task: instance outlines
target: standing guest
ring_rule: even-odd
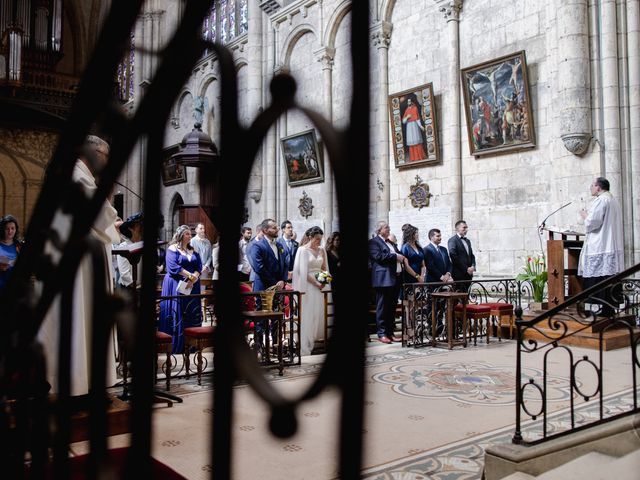
[[[283,246],[278,241],[278,226],[274,219],[265,219],[261,224],[261,231],[264,236],[259,240],[255,240],[249,248],[248,253],[248,259],[252,268],[251,279],[253,282],[253,292],[262,291],[274,286],[278,290],[283,289],[288,278],[288,258]],[[256,340],[256,345],[262,345],[263,341],[262,337],[264,330],[264,326],[261,322],[257,322],[255,326]],[[272,337],[276,331],[272,328]]]
[[[301,345],[300,352],[301,356],[310,355],[314,347],[315,341],[324,338],[324,299],[322,291],[326,284],[319,281],[315,276],[321,271],[329,271],[326,251],[320,246],[324,232],[317,226],[309,229],[305,232],[305,236],[308,240],[304,245],[298,249],[293,272],[293,289],[305,294],[301,296],[303,317],[300,324],[301,335],[300,340]]]
[[[199,279],[202,268],[202,262],[199,255],[190,244],[192,237],[190,227],[186,225],[181,225],[177,229],[166,251],[166,274],[163,281],[161,296],[166,297],[179,296],[178,289],[180,281],[186,282],[187,288],[191,287],[191,294],[196,295],[200,293],[200,283]],[[200,326],[202,322],[200,297],[186,297],[162,300],[160,304],[160,317],[158,325],[159,330],[173,336],[173,353],[183,353],[184,345],[183,332],[185,327]]]
[[[389,240],[390,228],[387,222],[381,221],[377,223],[376,234],[368,243],[372,277],[372,286],[376,293],[376,318],[378,339],[382,343],[388,344],[394,341],[400,342],[401,338],[394,336],[395,324],[395,314],[403,262],[405,257],[396,251],[393,245]]]
[[[119,227],[119,231],[126,239],[118,246],[130,248],[135,243],[143,241],[143,215],[141,211],[130,216]],[[129,260],[121,255],[116,255],[119,275],[118,286],[127,289],[134,289],[138,287],[133,280],[133,269]],[[139,274],[140,262],[135,267],[139,269],[136,273],[136,281],[139,282],[141,278]]]
[[[610,192],[610,183],[605,177],[597,177],[590,186],[590,193],[595,198],[588,211],[583,209],[580,213],[584,221],[586,236],[579,258],[578,275],[583,276],[583,288],[589,288],[624,270],[624,253],[622,219],[621,209],[617,201]],[[594,303],[601,305],[600,315],[608,317],[614,313],[613,305],[613,297],[611,293],[599,292],[594,297]]]
[[[456,234],[451,237],[448,241],[448,247],[451,264],[451,273],[454,281],[468,280],[467,282],[457,283],[456,288],[460,291],[467,291],[469,287],[472,278],[476,269],[476,261],[470,241],[467,237],[468,226],[464,220],[460,220],[455,223]]]
[[[19,227],[16,218],[11,215],[7,215],[0,219],[0,292],[3,290],[8,281],[18,255],[20,251],[21,243],[19,239]]]
[[[428,234],[430,242],[424,249],[424,256],[427,269],[426,283],[444,282],[448,283],[453,281],[451,274],[451,262],[446,248],[440,245],[442,240],[441,230],[437,229],[431,229]],[[437,336],[440,336],[444,330],[444,309],[439,304],[438,309],[439,314],[437,321]],[[430,319],[432,310],[432,302],[427,302],[427,318]],[[428,290],[432,292],[439,287],[429,286]]]
[[[203,265],[202,270],[203,276],[209,276],[213,273],[212,253],[213,249],[212,242],[207,237],[205,233],[205,225],[199,222],[196,226],[195,231],[196,235],[191,238],[190,244],[200,257]]]
[[[331,286],[332,293],[335,298],[336,291],[340,288],[341,268],[340,248],[341,246],[341,237],[339,232],[335,231],[328,238],[326,242],[325,248],[327,255],[328,267],[332,277]]]
[[[241,237],[238,244],[239,252],[239,263],[237,268],[238,272],[238,277],[239,281],[244,282],[248,282],[250,278],[251,268],[250,264],[247,257],[247,248],[251,240],[252,234],[252,229],[249,227],[243,227],[241,230]]]
[[[288,257],[288,279],[291,280],[296,253],[299,247],[299,243],[294,239],[294,235],[292,223],[288,220],[285,220],[281,225],[282,233],[282,237],[281,242],[284,246]]]
[[[82,260],[77,271],[74,283],[71,336],[72,378],[70,396],[77,397],[72,403],[78,407],[83,406],[90,385],[93,306],[94,290],[93,281],[94,273],[91,259],[87,254]],[[97,189],[95,178],[99,175],[107,164],[110,149],[109,144],[97,136],[90,135],[85,138],[72,173],[72,180],[81,187],[87,197],[91,198]],[[52,393],[58,393],[58,358],[60,327],[60,295],[57,295],[46,315],[38,333],[38,340],[42,343],[47,364],[47,380],[52,388]],[[108,201],[105,201],[90,231],[90,236],[98,241],[104,246],[106,271],[108,272],[107,287],[111,292],[113,274],[111,249],[112,244],[119,241],[119,236],[115,226],[117,212]],[[72,218],[59,210],[53,219],[52,228],[59,233],[62,238],[67,238],[72,227]],[[106,383],[109,387],[117,382],[115,358],[107,362]],[[60,257],[60,252],[49,242],[45,248],[54,257]],[[109,350],[113,351],[112,345]]]
[[[420,283],[424,282],[424,276],[425,266],[423,249],[419,242],[419,229],[412,225],[408,224],[403,227],[403,243],[401,253],[406,257],[403,278],[403,283]]]

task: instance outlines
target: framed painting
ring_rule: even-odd
[[[392,142],[395,162],[395,166],[400,169],[408,167],[421,166],[440,163],[440,157],[438,145],[436,114],[432,82],[424,85],[390,95],[388,99],[391,127]]]
[[[311,129],[281,139],[281,145],[283,157],[286,166],[288,177],[288,185],[294,186],[320,182],[324,180],[322,161],[319,150],[318,144],[316,139],[315,130]]]
[[[525,52],[522,51],[461,70],[463,95],[470,151],[471,155],[478,156],[535,147],[535,138],[527,71]]]

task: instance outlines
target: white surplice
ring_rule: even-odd
[[[82,260],[76,274],[73,296],[71,354],[71,395],[75,396],[89,393],[91,365],[91,333],[93,289],[93,279],[94,275],[90,257],[86,255]],[[38,340],[43,344],[47,365],[47,380],[51,385],[53,394],[58,391],[58,352],[60,325],[60,295],[57,295],[45,317],[38,334]],[[111,291],[113,274],[111,256],[112,244],[120,239],[114,224],[118,213],[106,200],[91,229],[91,236],[97,239],[104,244],[108,279],[107,288]],[[77,160],[72,175],[73,180],[81,185],[87,195],[92,196],[97,188],[94,177],[83,161]],[[52,227],[65,239],[69,236],[71,225],[71,217],[59,211],[55,215]],[[110,342],[109,349],[110,356],[107,360],[107,372],[106,381],[108,387],[117,382],[115,358],[112,353],[114,347]],[[58,260],[60,255],[51,245],[47,245],[46,250]]]
[[[302,313],[300,322],[301,336],[300,354],[303,356],[311,354],[316,340],[324,339],[324,294],[315,284],[315,274],[323,270],[328,271],[328,266],[325,248],[318,248],[318,255],[304,245],[297,250],[292,277],[293,289],[305,294],[301,295]]]
[[[578,268],[578,275],[588,278],[592,277],[611,276],[624,270],[624,247],[621,209],[617,201],[609,191],[603,191],[593,202],[585,219],[586,236],[580,256]]]

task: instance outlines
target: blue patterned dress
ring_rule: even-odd
[[[183,353],[184,345],[183,332],[185,327],[200,326],[202,322],[200,297],[185,296],[184,298],[165,299],[160,302],[160,315],[158,329],[163,332],[173,336],[173,353]],[[195,250],[189,257],[169,247],[166,252],[166,274],[163,281],[161,296],[178,296],[177,289],[179,281],[185,278],[179,273],[183,269],[191,273],[202,271],[202,263],[200,257]],[[198,280],[193,286],[191,294],[196,295],[200,293],[200,281]]]

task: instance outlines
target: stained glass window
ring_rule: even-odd
[[[218,41],[224,44],[230,42],[238,36],[246,33],[248,29],[248,0],[218,0],[211,8],[203,24],[203,39],[207,41]],[[209,53],[208,50],[205,55]]]
[[[131,32],[130,43],[130,48],[123,59],[118,66],[117,72],[118,94],[121,101],[126,102],[132,100],[134,96],[134,73],[135,59],[134,34]]]

